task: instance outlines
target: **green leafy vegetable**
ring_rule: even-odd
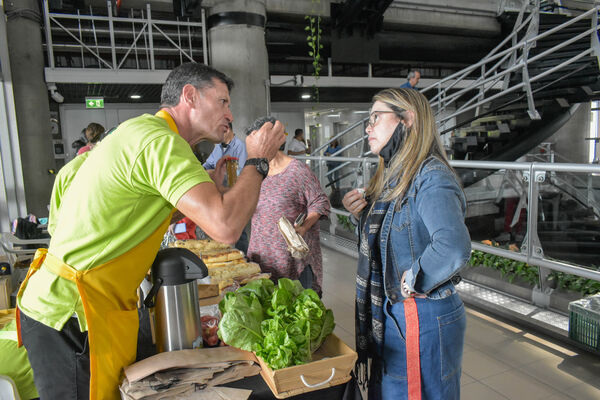
[[[219,324],[219,329],[218,334],[221,340],[228,344],[241,349],[249,351],[255,351],[262,342],[263,336],[261,330],[261,323],[263,320],[263,310],[259,300],[254,294],[247,296],[243,294],[233,293],[228,293],[219,306],[223,315]]]
[[[326,309],[318,295],[311,289],[303,289],[299,281],[281,278],[276,286],[268,279],[254,281],[234,293],[228,293],[219,305],[223,316],[219,325],[218,335],[228,345],[255,352],[274,370],[311,361],[312,355],[321,345],[327,336],[333,332],[335,325],[333,313],[330,309]]]

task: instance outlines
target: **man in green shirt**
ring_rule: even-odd
[[[35,375],[35,381],[41,398],[87,398],[88,392],[93,397],[114,398],[114,392],[94,384],[90,386],[90,364],[99,353],[92,340],[88,343],[88,325],[103,329],[96,320],[93,325],[87,310],[100,309],[81,296],[80,282],[57,273],[51,264],[74,270],[73,276],[94,276],[94,272],[138,249],[162,227],[174,208],[191,219],[215,240],[234,244],[251,217],[257,204],[261,183],[268,172],[268,160],[272,159],[285,140],[282,123],[268,124],[246,138],[248,160],[234,187],[223,194],[212,181],[221,182],[225,171],[224,163],[217,164],[212,180],[193,154],[192,147],[202,140],[221,143],[232,119],[229,92],[233,84],[227,76],[203,64],[185,63],[173,70],[164,85],[161,96],[161,110],[154,116],[146,114],[123,123],[97,146],[77,168],[68,186],[61,189],[60,207],[54,212],[52,237],[47,257],[43,259],[40,269],[30,277],[18,299],[18,306],[21,311],[21,331]],[[128,280],[128,269],[147,270],[150,265],[134,266],[124,264],[118,266],[124,275],[94,277],[94,291],[106,287],[106,293],[135,291]],[[128,311],[124,307],[107,313],[107,319]],[[115,347],[119,345],[118,338],[112,338]],[[109,331],[103,330],[103,335],[111,336]],[[112,368],[101,364],[99,368]],[[116,363],[113,368],[123,368]]]

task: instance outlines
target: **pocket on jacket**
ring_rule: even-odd
[[[443,382],[461,371],[463,349],[464,343],[464,336],[466,328],[466,318],[464,305],[460,303],[460,306],[450,313],[437,317],[438,321],[440,340],[440,354],[441,376]]]
[[[405,229],[409,225],[410,221],[410,208],[408,202],[404,199],[399,209],[395,210],[392,222],[392,228],[396,231],[401,231]]]

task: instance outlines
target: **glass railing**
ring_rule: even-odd
[[[544,292],[551,288],[553,278],[558,274],[568,274],[584,280],[600,281],[600,165],[563,163],[456,161],[450,161],[464,185],[464,190],[468,203],[466,220],[471,236],[473,250],[498,256],[531,266],[537,269],[534,279],[537,291]],[[308,161],[332,201],[331,232],[343,230],[343,219],[337,216],[349,216],[341,204],[342,195],[354,188],[365,186],[377,168],[378,158],[322,157],[297,157]],[[327,174],[332,170],[335,163],[347,165],[339,171],[337,187],[333,188]],[[346,237],[352,232],[346,228]]]

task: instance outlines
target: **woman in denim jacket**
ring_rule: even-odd
[[[356,347],[359,354],[356,373],[359,383],[369,387],[369,399],[459,399],[462,357],[466,320],[463,304],[455,289],[456,275],[470,257],[470,237],[464,222],[466,204],[464,194],[448,161],[436,128],[432,110],[426,98],[417,91],[405,89],[386,89],[375,95],[366,131],[371,151],[380,156],[379,168],[371,180],[363,198],[360,190],[353,190],[344,197],[343,204],[359,222],[359,262],[357,276],[356,317]]]

